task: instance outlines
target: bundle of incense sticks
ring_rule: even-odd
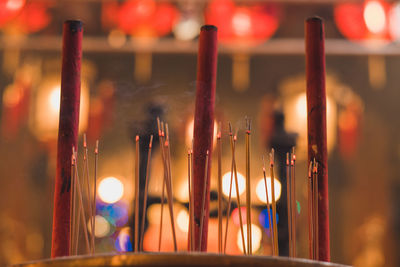
[[[164,124],[164,122],[160,122],[160,118],[157,118],[158,133],[160,142],[160,147],[161,155],[163,166],[163,180],[161,202],[161,214],[160,219],[159,242],[159,252],[161,248],[162,233],[163,211],[165,188],[167,191],[167,199],[170,217],[172,232],[173,237],[174,251],[177,251],[177,247],[176,234],[174,220],[173,203],[172,180],[171,163],[168,124]],[[147,194],[147,191],[144,193]],[[145,216],[145,214],[142,215]]]
[[[308,212],[309,234],[309,255],[310,259],[319,260],[319,253],[318,248],[319,250],[318,226],[318,164],[314,158],[311,162],[310,160],[308,175]]]
[[[297,203],[296,205],[295,182],[295,163],[296,159],[294,146],[291,153],[286,153],[286,169],[287,191],[287,199],[288,221],[289,245],[289,257],[296,257],[296,211]]]
[[[94,175],[92,179],[90,177],[89,172],[88,147],[87,149],[86,135],[84,135],[83,148],[84,148],[83,159],[83,175],[79,176],[78,165],[78,155],[75,147],[73,147],[71,161],[71,201],[70,218],[71,216],[70,231],[69,255],[78,255],[79,251],[80,228],[82,223],[83,233],[86,246],[86,253],[90,254],[94,254],[95,250],[95,227],[96,205],[96,184],[97,176],[98,154],[98,141],[96,141],[96,146],[94,152]],[[87,219],[89,217],[89,225],[86,225]],[[90,235],[89,237],[88,228],[90,229]]]

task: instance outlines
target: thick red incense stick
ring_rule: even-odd
[[[310,17],[305,23],[306,70],[307,92],[308,135],[308,160],[311,161],[314,157],[318,163],[318,228],[319,252],[318,259],[324,261],[330,261],[329,234],[329,212],[328,189],[327,141],[326,114],[325,65],[324,38],[324,27],[322,19],[315,17]]]
[[[217,27],[210,25],[206,25],[201,28],[199,40],[199,44],[197,72],[197,82],[194,125],[193,165],[193,175],[194,181],[193,185],[194,195],[195,239],[195,246],[201,243],[201,248],[196,247],[195,250],[207,251],[208,220],[210,179],[206,182],[206,197],[204,210],[202,213],[202,202],[204,181],[205,177],[210,177],[212,148],[213,142],[214,120],[214,110],[216,83],[217,61]],[[209,151],[210,163],[208,166],[208,175],[205,175],[205,168],[207,151]],[[204,211],[205,217],[203,223],[202,236],[200,236],[200,218]],[[199,243],[200,238],[203,240]]]
[[[82,22],[78,21],[65,21],[63,29],[62,66],[61,85],[61,95],[57,152],[57,162],[55,186],[52,237],[52,247],[51,256],[56,257],[69,255],[70,230],[70,209],[71,187],[71,164],[72,148],[77,146],[79,120],[80,92],[81,81],[80,77],[82,52],[81,47],[82,37],[83,33]]]

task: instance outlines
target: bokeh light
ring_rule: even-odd
[[[115,177],[106,177],[100,181],[98,188],[98,194],[101,200],[106,203],[114,203],[118,201],[122,198],[124,191],[124,186],[120,180]]]
[[[264,203],[267,203],[267,201],[265,189],[265,185],[264,178],[261,178],[257,184],[256,189],[256,194],[259,200]],[[281,194],[281,184],[279,180],[275,179],[274,178],[275,184],[274,182],[275,201],[279,201]],[[271,179],[272,178],[268,177],[266,178],[268,193],[268,199],[271,204],[272,202],[272,190]]]
[[[364,19],[367,27],[370,32],[377,34],[381,33],[385,30],[386,26],[386,16],[384,8],[380,2],[378,1],[368,1],[365,6],[363,14]]]
[[[187,233],[188,233],[189,225],[189,214],[187,210],[186,209],[182,209],[178,212],[177,219],[177,223],[178,227],[182,232]]]
[[[232,211],[232,217],[233,223],[237,226],[241,225],[240,224],[239,210],[240,209],[236,208]],[[246,211],[246,207],[241,206],[242,223],[245,224],[247,223]]]
[[[252,251],[255,252],[259,249],[261,245],[262,233],[261,228],[254,224],[251,224],[251,236],[252,240],[251,241],[252,247]],[[242,253],[243,251],[243,247],[241,231],[239,228],[237,235],[237,245],[241,251]],[[245,225],[243,225],[244,236],[245,240],[245,247],[247,252],[247,224]]]
[[[105,237],[106,236],[110,233],[111,229],[110,223],[102,216],[100,215],[96,215],[95,218],[95,236],[99,238]],[[91,226],[90,219],[87,224],[87,227],[90,234],[91,232]]]
[[[222,186],[223,194],[228,197],[229,195],[230,184],[231,178],[231,172],[228,172],[224,174],[222,180]],[[237,172],[239,195],[243,194],[243,191],[244,193],[246,187],[245,183],[245,179],[243,175],[241,173]],[[232,198],[236,198],[237,194],[236,193],[236,188],[235,177],[233,174],[232,185],[232,189],[231,196]]]
[[[260,212],[259,219],[260,225],[267,229],[270,227],[270,223],[268,217],[268,209],[265,209]],[[276,215],[276,219],[278,225],[279,220],[279,216],[277,212]],[[270,208],[270,212],[271,220],[272,222],[272,212],[272,208]]]
[[[130,235],[130,231],[129,227],[124,227],[126,228],[121,229],[115,241],[115,243],[114,245],[116,250],[120,252],[123,252],[132,251],[132,244]]]

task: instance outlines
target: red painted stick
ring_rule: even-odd
[[[57,150],[57,164],[55,185],[54,198],[53,223],[52,238],[52,246],[51,257],[69,256],[70,228],[70,209],[71,187],[71,163],[72,147],[77,148],[78,129],[79,123],[80,91],[81,82],[80,78],[82,53],[81,46],[83,30],[81,21],[65,21],[63,29],[62,66],[61,85],[61,98],[60,107],[59,126]]]
[[[209,194],[210,184],[211,156],[212,152],[214,123],[214,110],[216,83],[217,61],[217,30],[216,26],[206,25],[201,27],[199,42],[199,46],[197,72],[197,82],[194,125],[193,164],[193,176],[194,180],[193,184],[194,196],[195,242],[195,250],[207,251],[207,242],[210,192]],[[208,177],[206,193],[206,199],[204,209],[204,219],[203,224],[202,237],[200,237],[200,227],[202,202],[204,183],[204,177]],[[209,151],[209,155],[208,176],[205,175],[205,168],[207,151]],[[201,248],[198,247],[200,238],[202,238],[201,243]]]
[[[309,163],[314,157],[318,163],[318,226],[319,252],[318,259],[324,261],[330,261],[329,234],[329,211],[328,188],[327,141],[326,114],[326,100],[325,77],[325,63],[324,40],[324,27],[322,19],[316,17],[312,17],[306,20],[305,27],[306,63],[307,97],[308,131],[308,157]]]

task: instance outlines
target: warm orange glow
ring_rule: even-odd
[[[31,129],[39,140],[44,141],[53,140],[57,138],[59,114],[60,108],[60,83],[58,78],[52,77],[45,80],[39,87],[34,104],[34,111],[31,113],[30,124]],[[81,133],[86,130],[88,121],[89,107],[89,91],[84,81],[82,80],[80,105],[79,128],[79,132]]]
[[[179,229],[185,233],[188,233],[189,225],[189,214],[187,210],[186,209],[182,209],[182,210],[178,212],[177,219],[177,224]]]
[[[252,240],[251,245],[252,243],[252,248],[253,252],[255,252],[260,248],[262,236],[262,232],[259,226],[255,225],[256,224],[251,224],[251,234]],[[237,245],[242,252],[243,252],[243,245],[241,232],[240,228],[237,233]],[[247,251],[247,224],[245,225],[243,225],[244,236],[245,242],[245,247]]]
[[[189,123],[187,124],[186,131],[186,139],[185,137],[186,144],[188,147],[192,147],[193,134],[194,128],[194,119],[191,119]],[[213,143],[214,147],[216,145],[216,141],[218,126],[216,121],[214,121],[214,128],[213,139]]]

